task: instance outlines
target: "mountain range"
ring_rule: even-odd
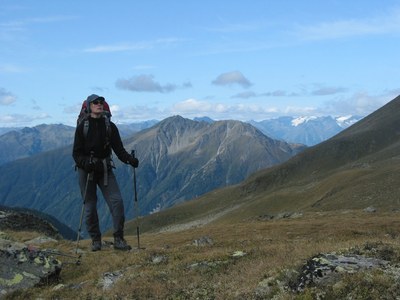
[[[0,137],[0,165],[12,161],[59,148],[72,144],[73,142],[75,131],[75,127],[59,124],[42,124],[34,127],[14,128],[0,128],[0,134],[3,133]],[[159,121],[153,120],[148,120],[150,121],[128,124],[123,124],[119,125],[120,136],[124,137],[129,136],[139,131],[152,126]]]
[[[289,116],[259,121],[252,121],[246,122],[257,128],[266,135],[271,138],[294,143],[298,143],[310,146],[317,144],[331,137],[361,119],[361,117],[352,116],[340,117],[325,116],[323,117],[290,117]],[[0,128],[0,165],[14,160],[26,157],[72,144],[75,130],[75,127],[58,124],[42,124],[34,127],[16,128]],[[128,137],[135,133],[150,127],[160,122],[156,120],[147,121],[129,124],[117,124],[122,137]],[[210,123],[216,122],[207,116],[202,118],[195,118],[194,121]]]
[[[187,224],[199,226],[214,222],[234,224],[246,220],[255,220],[282,215],[300,215],[306,212],[337,211],[343,212],[360,209],[391,211],[398,211],[400,207],[399,199],[400,165],[400,95],[393,100],[368,116],[326,141],[305,150],[283,163],[256,172],[239,184],[214,191],[196,199],[144,218],[141,222],[143,231],[164,228],[184,228]],[[134,234],[132,223],[129,231]]]
[[[277,118],[260,121],[250,121],[249,123],[262,131],[266,135],[272,138],[277,139],[284,140],[288,142],[300,143],[308,146],[312,146],[322,142],[333,136],[362,119],[361,116],[348,116],[334,117],[330,116],[316,117],[317,116],[305,117],[295,117],[285,116]]]
[[[12,130],[0,136],[0,165],[20,158],[27,157],[40,153],[70,145],[73,140],[74,134],[74,128],[72,127],[60,124],[48,125],[43,124],[32,128],[26,127],[19,130]]]
[[[269,138],[249,124],[237,121],[197,122],[177,116],[166,119],[147,129],[143,130],[124,140],[124,144],[127,150],[135,149],[141,165],[137,170],[138,188],[140,203],[140,214],[145,215],[194,198],[220,187],[239,183],[255,171],[281,163],[305,149],[305,145],[291,144]],[[0,166],[0,204],[30,208],[52,215],[72,228],[77,229],[82,202],[77,185],[77,176],[74,171],[74,163],[71,156],[72,150],[70,145],[65,147],[43,152],[23,159],[19,159]],[[117,166],[116,173],[125,202],[128,219],[132,219],[134,214],[132,168],[115,160]],[[99,212],[103,228],[109,228],[111,221],[105,202],[99,200]]]

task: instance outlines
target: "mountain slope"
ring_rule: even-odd
[[[8,132],[13,131],[17,131],[23,129],[20,127],[0,127],[0,136],[7,133]]]
[[[144,130],[125,140],[124,144],[127,150],[135,149],[141,164],[137,170],[137,188],[139,197],[141,214],[147,214],[176,204],[198,196],[217,188],[238,183],[257,170],[285,161],[302,150],[305,146],[293,145],[270,139],[249,124],[236,121],[223,121],[210,124],[203,122],[196,122],[176,116],[167,119],[146,130]],[[72,150],[70,146],[36,155],[0,166],[0,203],[9,206],[17,206],[31,208],[53,215],[73,229],[77,229],[82,202],[77,183],[77,176],[73,170]],[[122,164],[115,158],[117,168],[116,174],[124,200],[128,219],[134,218],[133,183],[131,167]],[[99,207],[99,214],[103,228],[110,228],[111,220],[107,207],[100,196]]]
[[[144,230],[179,223],[208,223],[204,220],[223,220],[230,223],[249,218],[257,218],[264,215],[271,215],[289,211],[294,212],[329,210],[360,209],[373,206],[379,209],[390,210],[399,208],[400,174],[400,96],[357,123],[323,143],[307,149],[284,163],[260,171],[254,174],[241,184],[233,187],[214,191],[194,201],[189,202],[175,208],[147,217],[142,222]]]
[[[24,208],[13,208],[0,205],[0,229],[3,230],[26,231],[37,231],[42,232],[48,236],[58,238],[62,238],[70,240],[75,240],[77,237],[77,233],[67,226],[60,222],[56,218],[38,211]]]
[[[157,126],[147,131],[134,141],[141,160],[141,169],[137,171],[147,177],[146,181],[151,182],[150,193],[154,196],[150,197],[160,199],[157,205],[164,208],[183,200],[193,198],[217,187],[238,183],[255,171],[284,161],[303,149],[303,147],[292,146],[287,143],[270,139],[248,124],[236,121],[221,121],[210,124],[203,122],[196,122],[177,116],[166,119]]]
[[[35,154],[70,145],[74,135],[75,128],[73,127],[60,124],[48,125],[43,124],[32,128],[26,127],[17,131],[11,131],[6,133],[0,137],[0,165],[20,158],[31,156]]]

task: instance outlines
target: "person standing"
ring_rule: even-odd
[[[86,120],[77,125],[74,138],[73,153],[72,155],[78,170],[79,184],[81,193],[84,200],[85,219],[87,230],[92,240],[92,251],[97,251],[101,250],[102,244],[102,238],[97,210],[97,186],[99,187],[109,208],[112,218],[114,242],[114,249],[121,250],[130,250],[131,248],[124,238],[124,228],[125,218],[124,205],[119,187],[112,169],[114,168],[111,157],[113,151],[122,162],[137,168],[139,164],[138,159],[129,154],[124,147],[117,127],[105,114],[103,107],[105,101],[104,97],[94,94],[87,96],[86,103],[88,115]]]

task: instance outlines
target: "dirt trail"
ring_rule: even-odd
[[[212,213],[202,218],[188,222],[179,224],[169,225],[162,228],[158,231],[159,233],[170,232],[177,232],[189,229],[201,227],[214,221],[227,214],[228,213],[237,209],[242,205],[240,204],[228,208],[222,211],[216,213]]]

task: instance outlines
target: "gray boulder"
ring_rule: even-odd
[[[8,240],[0,239],[0,297],[1,297],[11,292],[21,289],[26,289],[44,284],[50,284],[58,281],[62,266],[61,262],[48,254],[33,247],[28,246],[22,243],[17,243]]]

